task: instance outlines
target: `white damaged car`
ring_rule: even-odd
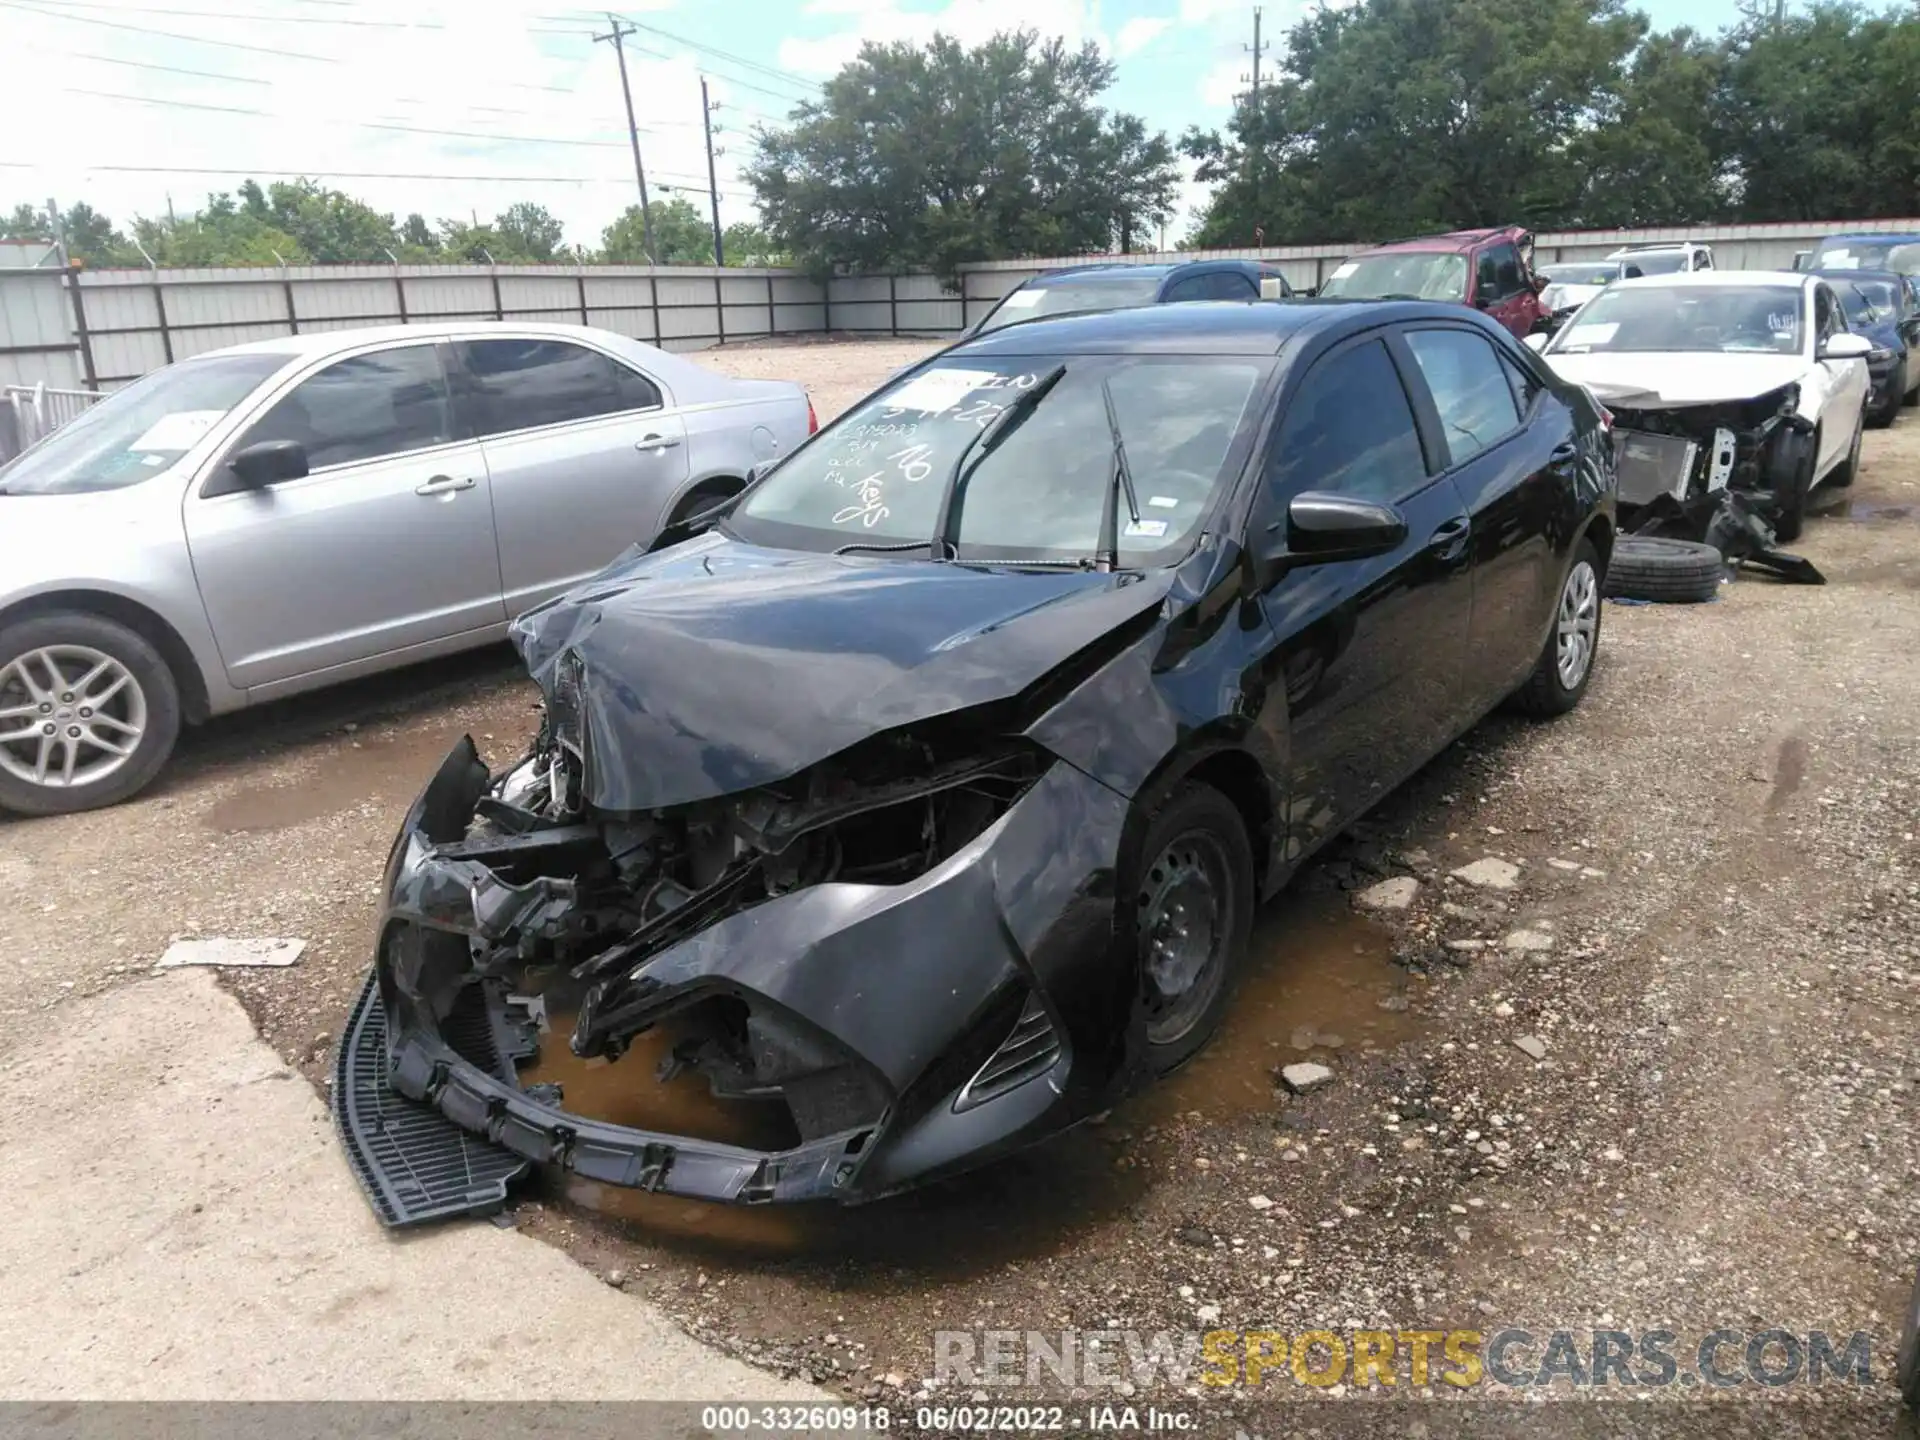
[[[1774,540],[1791,541],[1801,532],[1809,492],[1819,485],[1851,485],[1859,458],[1872,341],[1848,330],[1845,313],[1830,285],[1818,277],[1790,272],[1707,270],[1614,280],[1551,338],[1528,338],[1562,377],[1585,385],[1612,414],[1623,523],[1634,526],[1636,510],[1647,506],[1711,540],[1709,517],[1736,508],[1763,518]]]

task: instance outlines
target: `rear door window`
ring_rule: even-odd
[[[1410,330],[1404,336],[1431,394],[1448,443],[1451,463],[1457,465],[1490,447],[1517,427],[1519,415],[1512,387],[1491,344],[1484,338],[1465,330],[1449,329]]]
[[[499,338],[459,342],[465,406],[472,433],[481,437],[558,424],[582,421],[661,406],[661,391],[645,376],[588,347],[560,340]]]
[[[297,441],[304,447],[311,470],[375,459],[447,443],[455,438],[447,383],[437,345],[421,343],[337,360],[300,383],[247,432],[241,446],[276,440]]]
[[[1269,455],[1267,482],[1275,502],[1282,504],[1303,491],[1326,491],[1381,503],[1399,501],[1424,487],[1429,478],[1412,408],[1384,342],[1369,340],[1318,362],[1288,405]]]

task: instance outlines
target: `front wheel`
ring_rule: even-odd
[[[1849,453],[1843,462],[1829,475],[1827,483],[1837,489],[1848,488],[1853,484],[1858,471],[1866,417],[1863,413],[1860,423],[1856,425]]]
[[[115,621],[87,613],[63,612],[29,617],[0,627],[0,808],[31,816],[66,813],[118,803],[148,785],[171,754],[180,726],[179,689],[165,661],[142,636]]]
[[[1899,1391],[1905,1402],[1911,1407],[1920,1408],[1920,1276],[1916,1276],[1915,1284],[1908,1301],[1906,1314],[1896,1351],[1896,1374]]]
[[[1150,814],[1119,896],[1121,952],[1136,959],[1145,1000],[1148,1060],[1155,1075],[1170,1072],[1197,1052],[1217,1028],[1230,996],[1232,980],[1244,957],[1251,928],[1255,879],[1250,843],[1239,811],[1217,789],[1191,782],[1166,795]]]
[[[1562,585],[1551,630],[1531,676],[1513,698],[1523,712],[1543,719],[1566,713],[1578,705],[1589,684],[1599,644],[1601,624],[1601,561],[1591,539],[1582,539]]]

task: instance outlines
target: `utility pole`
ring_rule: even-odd
[[[724,267],[723,235],[719,213],[719,203],[711,115],[719,107],[708,99],[708,79],[703,75],[701,79],[701,90],[711,213],[714,254],[716,267]]]
[[[629,79],[624,57],[623,38],[635,31],[635,27],[622,22],[610,12],[608,18],[612,33],[592,37],[596,43],[609,41],[613,44],[617,58],[642,209],[644,245],[649,265],[657,265],[657,261],[647,184],[632,102]]]
[[[1253,207],[1256,224],[1263,219],[1262,186],[1262,158],[1261,147],[1264,137],[1264,126],[1262,122],[1260,65],[1265,46],[1261,40],[1262,8],[1256,5],[1253,9],[1253,40],[1251,46],[1245,47],[1251,55],[1251,66],[1249,108],[1252,120],[1247,133]]]

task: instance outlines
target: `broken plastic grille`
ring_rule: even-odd
[[[963,1111],[1003,1095],[1047,1071],[1061,1054],[1059,1038],[1037,994],[1030,994],[1010,1034],[956,1097],[954,1109]]]
[[[332,1105],[335,1121],[352,1167],[376,1213],[387,1227],[402,1227],[458,1216],[493,1213],[503,1207],[509,1186],[528,1171],[530,1161],[459,1128],[432,1107],[400,1096],[388,1087],[384,1008],[371,973],[357,1000],[336,1058]]]

